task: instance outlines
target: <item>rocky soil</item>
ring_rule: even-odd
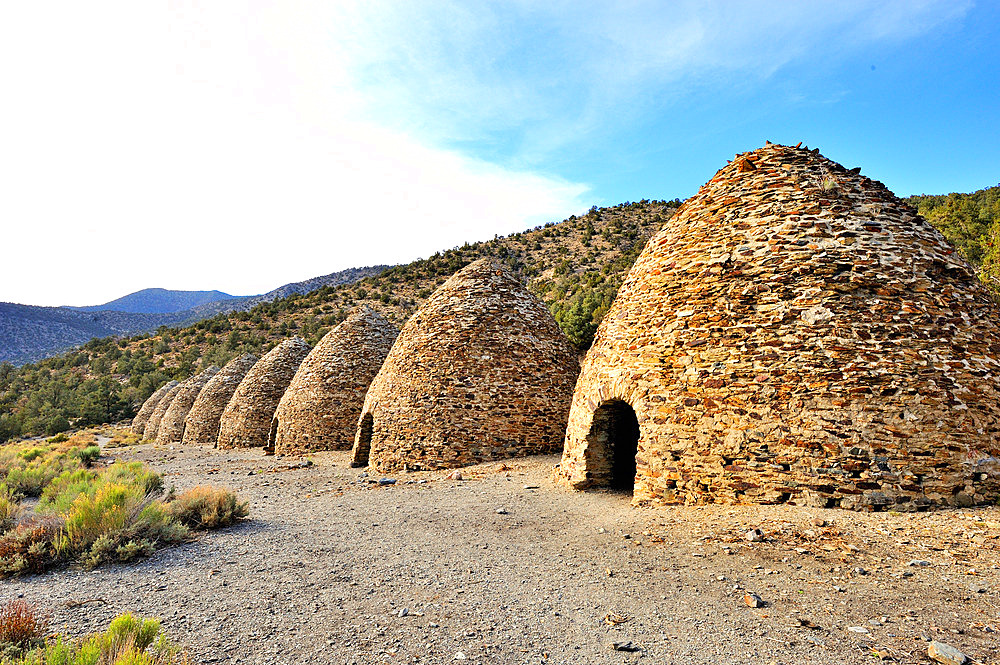
[[[569,492],[549,480],[556,455],[462,469],[463,480],[448,479],[443,471],[393,475],[394,483],[347,467],[348,452],[319,453],[308,467],[296,458],[265,457],[258,451],[145,446],[105,451],[106,456],[146,460],[179,489],[206,483],[230,486],[250,501],[251,518],[240,525],[158,553],[146,561],[88,571],[74,568],[2,583],[2,596],[19,596],[52,609],[55,629],[79,634],[103,628],[114,615],[128,611],[162,618],[167,632],[188,646],[193,663],[815,663],[928,662],[929,639],[951,644],[979,663],[1000,663],[1000,508],[955,509],[930,513],[862,513],[781,506],[708,506],[635,509],[622,494]]]

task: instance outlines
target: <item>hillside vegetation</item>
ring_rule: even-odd
[[[436,288],[455,272],[480,257],[493,257],[510,265],[548,306],[571,341],[581,352],[589,347],[597,326],[611,304],[626,273],[650,236],[671,216],[681,202],[645,201],[592,210],[587,214],[490,241],[468,244],[404,265],[393,267],[350,284],[332,285],[262,303],[246,311],[226,312],[179,329],[160,328],[156,334],[91,340],[78,349],[19,368],[0,363],[0,441],[22,436],[49,435],[74,427],[129,419],[149,394],[169,378],[183,379],[211,364],[220,366],[242,352],[263,353],[288,336],[300,335],[313,345],[357,305],[368,303],[400,326]]]
[[[996,293],[1000,294],[1000,185],[967,194],[955,193],[944,195],[917,195],[904,199],[914,207],[952,242],[963,256],[977,269],[983,282]]]

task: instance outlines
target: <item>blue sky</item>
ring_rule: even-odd
[[[6,184],[0,207],[9,259],[0,263],[0,300],[50,305],[99,303],[148,286],[250,293],[351,266],[408,261],[464,242],[505,234],[603,205],[645,198],[686,198],[736,153],[772,142],[805,144],[886,184],[899,195],[969,191],[999,183],[1000,4],[957,0],[798,2],[509,2],[237,1],[138,3],[131,1],[9,3],[0,9],[0,76],[8,101],[0,109],[0,178]]]

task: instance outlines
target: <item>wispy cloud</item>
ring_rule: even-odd
[[[872,45],[907,40],[965,15],[973,3],[968,0],[801,2],[772,1],[691,1],[666,3],[648,0],[615,3],[560,0],[476,3],[473,10],[467,3],[432,0],[413,0],[402,5],[359,2],[340,6],[343,18],[336,27],[340,58],[371,113],[388,123],[413,128],[438,142],[504,142],[508,159],[543,158],[548,151],[583,141],[673,103],[682,103],[692,90],[759,84],[787,65],[805,59],[820,62],[844,58]]]

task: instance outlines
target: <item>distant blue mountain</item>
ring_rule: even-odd
[[[250,296],[234,296],[218,291],[174,291],[157,288],[144,289],[102,305],[81,307],[42,307],[0,302],[0,362],[10,362],[19,365],[53,355],[82,344],[95,337],[126,336],[153,331],[160,326],[177,326],[186,325],[226,312],[248,310],[259,304],[299,293],[306,293],[321,287],[352,283],[365,277],[379,274],[389,266],[380,265],[345,270],[299,282],[284,285],[265,294]]]
[[[104,304],[68,308],[80,311],[112,311],[149,314],[181,312],[207,303],[230,300],[236,297],[217,290],[207,291],[192,291],[170,290],[159,288],[148,288],[127,295]]]

